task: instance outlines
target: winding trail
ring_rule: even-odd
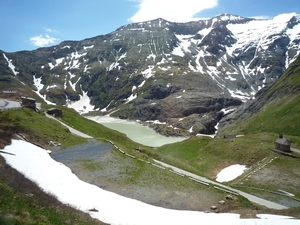
[[[164,163],[160,161],[152,159],[155,161],[155,162],[160,164],[165,167],[170,168],[176,172],[193,178],[204,182],[207,183],[221,187],[228,190],[232,192],[234,192],[246,198],[250,201],[257,204],[265,206],[269,208],[280,210],[284,209],[288,209],[289,208],[285,206],[280,204],[269,201],[247,193],[230,187],[214,181],[210,180],[206,178],[189,172],[181,169],[177,167]]]
[[[296,152],[300,154],[300,150],[295,148],[291,148],[292,151],[295,152]]]
[[[70,131],[71,133],[84,138],[90,139],[94,138],[93,137],[77,130],[67,125],[54,117],[46,113],[45,114],[47,117],[55,120],[62,124],[63,126],[67,127]]]

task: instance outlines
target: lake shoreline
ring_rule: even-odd
[[[127,120],[119,119],[114,117],[104,116],[85,116],[85,118],[96,122],[106,127],[111,129],[116,130],[127,135],[130,139],[138,143],[151,147],[159,147],[165,144],[169,144],[186,140],[189,137],[177,136],[166,136],[161,134],[155,130],[152,126],[140,121]]]

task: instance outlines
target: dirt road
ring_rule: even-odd
[[[67,127],[70,131],[72,133],[78,136],[89,139],[93,138],[93,137],[77,130],[65,124],[59,120],[52,116],[46,113],[45,114],[47,117],[55,120],[62,124],[63,126]]]
[[[223,188],[239,194],[246,198],[250,201],[260,205],[266,206],[266,207],[279,210],[286,209],[289,207],[269,201],[258,197],[241,191],[227,186],[222,184],[208,179],[204,177],[200,176],[197,175],[181,169],[162,162],[155,160],[154,159],[155,162],[160,164],[164,166],[165,167],[173,169],[176,172],[193,178],[199,180],[203,181],[203,182],[211,184],[216,185]]]

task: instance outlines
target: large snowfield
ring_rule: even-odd
[[[11,154],[0,153],[5,159],[7,163],[31,180],[40,186],[41,189],[56,196],[62,202],[90,214],[91,216],[109,224],[122,225],[149,225],[157,224],[168,225],[166,224],[179,225],[186,224],[191,225],[195,224],[226,225],[279,225],[283,224],[288,225],[299,225],[300,221],[290,217],[271,215],[257,215],[261,218],[253,219],[240,219],[239,214],[219,213],[207,213],[194,211],[174,210],[153,206],[139,201],[121,196],[111,192],[106,191],[94,185],[81,181],[69,168],[62,164],[53,160],[45,150],[22,140],[12,140],[12,144],[4,148],[3,151]]]

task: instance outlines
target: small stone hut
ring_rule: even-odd
[[[282,133],[280,133],[278,138],[275,142],[275,148],[282,151],[286,152],[290,152],[291,150],[290,151],[291,144],[289,140],[285,138],[284,138]]]
[[[47,114],[51,115],[55,117],[62,117],[62,110],[60,109],[54,108],[49,109],[47,110]]]
[[[22,99],[22,103],[23,107],[25,107],[35,109],[36,107],[36,103],[35,99],[31,98],[24,97],[20,98]]]

